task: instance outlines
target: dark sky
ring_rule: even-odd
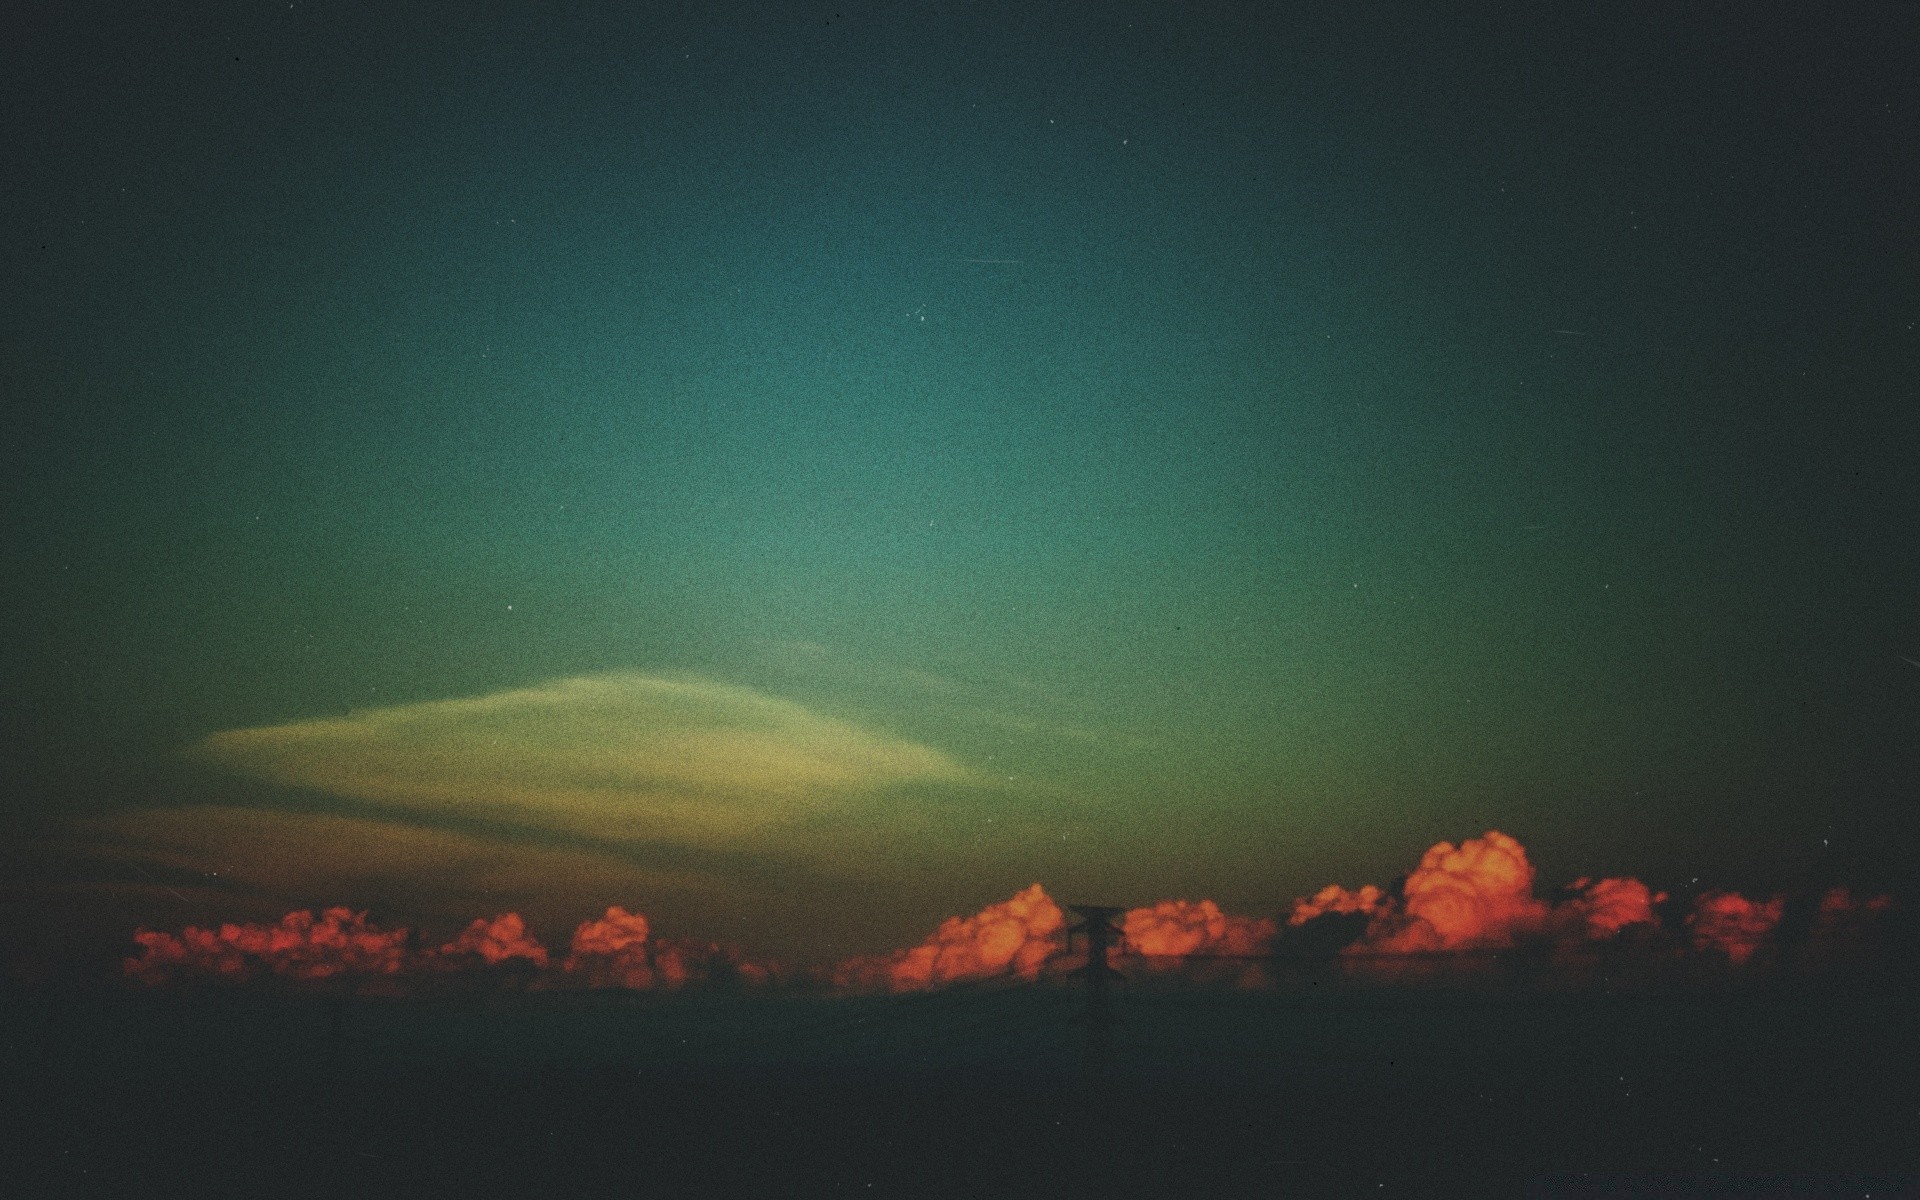
[[[1387,881],[1430,843],[1499,828],[1525,841],[1547,880],[1634,872],[1663,887],[1888,886],[1920,848],[1919,211],[1914,194],[1920,6],[1553,6],[1492,16],[1346,5],[373,5],[369,4],[33,5],[4,19],[0,358],[6,432],[4,871],[0,944],[19,946],[340,903],[434,926],[513,907],[556,929],[618,902],[679,931],[805,956],[890,945],[1037,879],[1063,899],[1134,903],[1183,894],[1266,912],[1326,882]]]

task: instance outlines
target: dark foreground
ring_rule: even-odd
[[[12,1196],[1065,1196],[1920,1196],[1920,1078],[1912,987],[1877,977],[1622,995],[1295,988],[1278,994],[1134,987],[1122,991],[1111,1068],[1089,1078],[1073,992],[1045,985],[851,1001],[739,995],[481,995],[405,1001],[213,992],[196,995],[44,990],[7,996],[1,1191]]]

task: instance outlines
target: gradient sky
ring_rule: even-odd
[[[1502,829],[1525,841],[1547,880],[1634,872],[1663,887],[1887,886],[1920,848],[1920,396],[1914,147],[1920,8],[1898,5],[1781,16],[1657,5],[1469,19],[1423,6],[794,4],[382,5],[35,6],[4,38],[0,378],[7,397],[3,944],[17,947],[343,903],[435,929],[513,907],[549,936],[618,903],[662,928],[805,957],[892,946],[1038,879],[1063,900],[1128,904],[1189,895],[1266,913],[1327,882],[1389,882],[1433,842]]]

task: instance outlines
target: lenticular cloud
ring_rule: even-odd
[[[675,838],[703,844],[741,839],[826,810],[884,815],[879,799],[898,787],[970,784],[968,769],[936,749],[821,713],[780,697],[699,677],[616,672],[567,678],[480,695],[355,711],[346,716],[219,732],[195,745],[194,754],[239,774],[413,812],[488,811],[517,822],[612,840]]]

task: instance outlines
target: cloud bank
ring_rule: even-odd
[[[189,926],[177,933],[140,929],[133,937],[141,952],[122,961],[123,974],[150,986],[201,981],[246,982],[271,977],[303,983],[334,981],[391,992],[458,980],[483,984],[508,980],[543,988],[675,989],[693,984],[755,986],[769,982],[776,970],[715,942],[652,937],[648,919],[615,906],[602,918],[582,923],[573,934],[571,952],[557,964],[516,912],[473,921],[454,939],[435,949],[415,946],[415,932],[405,927],[383,928],[369,921],[367,913],[334,906],[318,914],[296,910],[272,925],[232,922],[209,928]],[[523,967],[519,975],[500,973],[500,967]]]
[[[1289,918],[1232,915],[1212,900],[1167,900],[1121,913],[1115,954],[1129,971],[1197,983],[1273,986],[1290,961],[1336,963],[1355,979],[1381,983],[1503,978],[1489,953],[1516,950],[1508,965],[1527,968],[1535,983],[1602,985],[1624,970],[1720,960],[1736,970],[1825,968],[1863,961],[1883,947],[1883,920],[1893,907],[1891,896],[1857,897],[1842,887],[1801,903],[1805,926],[1784,940],[1779,933],[1790,906],[1785,896],[1759,902],[1725,890],[1698,895],[1684,921],[1669,929],[1659,908],[1668,898],[1632,877],[1575,880],[1552,902],[1534,896],[1534,868],[1518,840],[1491,830],[1481,837],[1431,846],[1395,896],[1371,885],[1353,891],[1336,885],[1295,901]],[[948,917],[919,944],[889,953],[857,956],[795,975],[720,943],[656,936],[649,917],[616,905],[575,927],[564,960],[541,945],[517,912],[473,920],[452,940],[433,948],[344,907],[288,914],[275,925],[233,923],[172,934],[141,929],[134,937],[142,953],[123,962],[127,976],[154,984],[196,979],[237,981],[272,976],[304,983],[346,977],[413,986],[464,977],[560,988],[676,989],[691,985],[757,986],[787,980],[840,993],[921,991],[959,984],[1063,979],[1078,961],[1064,909],[1037,883],[972,915]]]

